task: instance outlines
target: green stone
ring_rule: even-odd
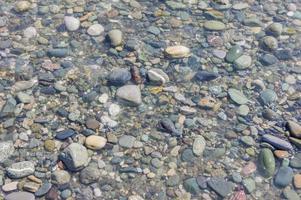
[[[206,21],[204,24],[205,29],[213,31],[220,31],[225,29],[226,28],[225,24],[219,21],[213,20],[208,20],[210,21]]]
[[[240,91],[236,89],[232,88],[231,87],[228,91],[229,96],[231,99],[232,100],[236,103],[240,105],[245,104],[249,101],[245,95]]]
[[[53,140],[47,140],[44,142],[44,146],[47,151],[54,151],[55,147],[55,141]]]
[[[273,153],[270,149],[266,148],[265,148],[260,151],[258,163],[259,163],[259,167],[265,177],[270,177],[274,174],[275,170],[275,159]]]
[[[239,70],[243,70],[249,68],[251,66],[252,62],[252,58],[248,55],[243,55],[239,57],[234,61],[234,65],[235,69]]]
[[[231,47],[229,51],[227,52],[226,57],[226,61],[233,63],[231,62],[233,62],[243,54],[243,49],[238,45],[234,45],[236,46]]]
[[[256,188],[255,182],[252,178],[248,178],[243,180],[243,184],[246,189],[248,193],[252,193]]]
[[[186,179],[184,182],[184,184],[183,184],[186,191],[192,194],[198,194],[200,191],[201,193],[201,191],[197,183],[196,178],[188,178],[190,179]]]
[[[290,142],[294,144],[298,149],[301,149],[301,139],[293,138],[294,137],[289,137]]]

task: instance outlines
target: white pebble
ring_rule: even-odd
[[[25,38],[29,38],[28,39],[35,37],[37,35],[37,31],[36,28],[32,27],[29,27],[25,29],[23,33]]]
[[[101,95],[98,99],[99,102],[103,104],[105,104],[108,100],[109,97],[108,94],[105,93]]]
[[[116,104],[111,104],[109,108],[109,112],[110,116],[114,117],[117,116],[120,112],[120,106]]]

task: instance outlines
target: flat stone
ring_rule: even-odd
[[[23,161],[21,162],[13,163],[11,166],[6,168],[7,175],[11,178],[22,178],[30,175],[34,173],[35,169],[34,163],[33,163],[30,161]]]
[[[16,108],[17,103],[15,99],[13,98],[8,98],[6,101],[6,102],[2,108],[0,114],[0,118],[6,117],[10,117],[14,116],[15,106]]]
[[[285,188],[283,191],[283,193],[284,197],[288,200],[299,200],[301,199],[297,192],[296,191],[289,188]]]
[[[43,183],[39,189],[35,192],[35,196],[40,197],[44,196],[47,192],[48,193],[49,190],[51,189],[52,185],[51,183],[46,182],[44,183]]]
[[[74,171],[78,171],[85,167],[88,164],[89,160],[87,149],[82,145],[77,143],[72,143],[60,154],[60,158],[64,163],[69,170]]]
[[[22,200],[20,199],[25,200],[35,200],[35,196],[31,193],[27,192],[15,192],[8,194],[5,198],[5,200]]]
[[[288,121],[286,125],[287,129],[289,130],[290,134],[292,137],[301,138],[301,125],[293,121]]]
[[[201,156],[203,153],[205,149],[206,145],[206,141],[203,136],[200,136],[200,135],[196,137],[193,143],[193,145],[192,149],[194,154],[198,156]]]
[[[116,46],[114,47],[121,45],[123,40],[123,36],[121,35],[123,35],[121,31],[117,29],[115,29],[110,31],[109,30],[108,35],[109,36],[112,46]]]
[[[226,61],[230,62],[231,63],[233,62],[243,54],[243,50],[241,46],[237,45],[236,45],[232,47],[231,47],[227,53],[226,56]]]
[[[119,88],[118,89],[116,93],[116,96],[120,99],[131,105],[136,106],[140,105],[142,102],[141,94],[140,89],[138,86],[134,85],[126,85]]]
[[[8,141],[6,142],[0,142],[0,163],[1,163],[5,160],[9,158],[14,152],[15,148],[14,150],[14,146],[12,142]]]
[[[175,45],[177,46],[170,46],[165,49],[165,53],[169,56],[173,58],[180,58],[189,57],[190,55],[190,49],[187,47],[179,45]]]
[[[234,61],[234,65],[237,70],[242,70],[246,69],[250,67],[252,63],[252,59],[251,56],[247,55],[243,55],[239,57]]]
[[[101,149],[106,145],[107,139],[103,137],[94,135],[90,135],[92,136],[88,136],[85,141],[85,146],[90,149],[95,150],[99,150]]]
[[[86,124],[85,122],[86,127],[93,130],[97,130],[100,126],[99,120],[98,122],[96,119],[90,118],[88,120],[87,118]]]
[[[205,29],[213,31],[220,31],[225,29],[226,27],[226,25],[222,22],[214,20],[208,20],[210,21],[205,21],[204,26]]]
[[[228,93],[231,99],[232,100],[236,103],[240,105],[248,103],[249,100],[247,98],[242,92],[236,89],[232,88],[229,88],[231,89],[228,89]]]
[[[15,182],[11,182],[6,184],[2,186],[2,190],[5,192],[10,192],[16,190],[17,190],[18,187],[17,187],[19,183],[18,181],[13,181]]]
[[[52,180],[52,183],[56,185],[60,188],[63,189],[67,187],[70,183],[71,176],[70,175],[67,171],[63,170],[57,170],[53,172],[51,176]]]
[[[292,151],[293,149],[292,145],[288,142],[275,136],[268,134],[266,134],[262,136],[262,141],[265,142],[269,143],[270,144],[276,148],[278,149]]]
[[[268,66],[275,64],[279,61],[274,55],[270,54],[264,54],[260,59],[260,61],[263,65]]]
[[[269,50],[276,50],[278,47],[278,43],[277,39],[271,36],[265,36],[262,40],[263,47]]]
[[[62,48],[57,48],[55,49],[50,49],[47,51],[47,55],[50,57],[58,57],[60,58],[65,57],[67,56],[69,52],[68,53],[68,49]]]
[[[23,92],[19,92],[18,94],[17,92],[17,99],[21,102],[26,104],[29,103],[33,102],[33,98],[34,100],[33,96],[32,96],[28,94]]]
[[[294,157],[292,157],[290,161],[290,165],[292,168],[301,169],[301,152],[300,154],[299,152],[295,154]]]
[[[213,72],[205,71],[201,70],[203,71],[198,71],[195,75],[194,77],[196,80],[201,82],[210,81],[218,78],[219,76],[218,74]]]
[[[34,193],[37,191],[38,191],[38,190],[40,186],[40,184],[33,182],[25,182],[25,184],[23,186],[23,190]]]
[[[87,33],[91,36],[97,36],[101,35],[104,31],[104,27],[100,24],[95,24],[91,25],[87,30]]]
[[[59,140],[64,140],[68,138],[73,136],[75,133],[75,131],[71,129],[67,129],[62,131],[57,132],[56,136],[54,137]]]
[[[275,102],[278,98],[276,93],[274,93],[276,92],[270,89],[265,89],[267,90],[262,91],[260,95],[260,97],[262,101],[265,105],[269,105]]]
[[[256,189],[256,185],[254,180],[251,178],[247,178],[242,181],[243,185],[246,189],[246,191],[250,194]]]
[[[301,189],[301,174],[295,174],[293,180],[294,187],[297,189]]]
[[[198,184],[201,189],[206,189],[207,187],[207,178],[203,176],[200,175],[196,177],[196,180]]]
[[[81,171],[80,176],[80,182],[84,184],[90,184],[97,181],[99,178],[101,174],[100,173],[99,168],[98,170],[97,166],[89,166],[87,167]]]
[[[120,137],[118,143],[121,147],[128,148],[132,148],[136,139],[134,136],[128,135],[124,135]]]
[[[64,18],[64,22],[66,27],[68,31],[75,31],[79,29],[80,25],[80,20],[72,16],[65,16]]]
[[[264,177],[269,177],[273,176],[276,167],[275,160],[273,153],[270,149],[266,148],[265,148],[260,151],[260,152],[258,160],[259,165],[259,169],[260,169]]]
[[[168,82],[169,82],[169,78],[167,74],[161,69],[157,68],[152,68],[154,69],[150,69],[147,74],[148,74],[148,77],[151,82],[158,85],[162,85]]]
[[[195,195],[201,192],[201,191],[197,183],[196,178],[188,178],[190,179],[186,179],[183,184],[184,187],[186,191],[190,193]]]
[[[294,176],[292,168],[285,166],[281,166],[283,167],[280,167],[275,177],[275,184],[280,187],[285,187],[291,183],[293,179],[293,174]]]
[[[230,182],[225,181],[223,178],[218,178],[216,177],[211,179],[207,182],[209,187],[219,195],[222,197],[225,197],[229,195],[232,191],[234,187],[234,184]]]
[[[131,81],[131,74],[128,69],[124,69],[125,68],[121,69],[116,69],[110,72],[109,77],[108,75],[108,80],[110,85],[120,86],[126,84],[130,79]]]

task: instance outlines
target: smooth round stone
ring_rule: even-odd
[[[210,21],[206,21],[204,24],[204,28],[208,30],[215,31],[220,31],[225,29],[226,27],[227,26],[223,23],[219,21],[213,20],[208,20]]]
[[[68,49],[62,48],[57,48],[55,49],[50,49],[47,51],[47,55],[50,57],[60,57],[58,58],[66,57],[68,54]]]
[[[228,93],[231,99],[232,100],[236,103],[240,105],[245,104],[249,101],[245,95],[240,91],[236,89],[232,88],[231,87],[228,91]]]
[[[52,183],[56,185],[60,188],[66,188],[69,184],[71,177],[69,173],[67,171],[63,170],[57,170],[53,172],[51,176],[52,180]]]
[[[267,66],[275,64],[279,61],[274,55],[268,54],[263,55],[260,59],[260,61],[263,65]]]
[[[289,161],[291,162],[289,163],[292,168],[301,169],[301,153],[296,153],[298,154],[295,154],[293,158]]]
[[[289,188],[285,188],[283,192],[283,196],[288,200],[300,200],[300,197],[296,191]]]
[[[207,182],[209,187],[213,190],[219,195],[222,197],[225,197],[229,195],[232,191],[234,186],[233,183],[226,181],[222,178],[216,177],[214,177]]]
[[[206,141],[203,136],[200,135],[196,137],[193,143],[193,148],[192,146],[193,153],[197,156],[201,156],[203,153],[205,149],[206,145]]]
[[[286,61],[291,59],[293,58],[293,54],[291,49],[279,49],[275,51],[274,55],[280,60],[286,60]]]
[[[166,185],[170,187],[174,187],[178,185],[180,181],[180,177],[177,175],[173,175],[175,176],[171,176],[167,179],[166,184]]]
[[[247,116],[250,110],[248,106],[246,105],[243,105],[239,106],[239,107],[237,111],[238,114],[242,116]]]
[[[17,12],[24,12],[29,10],[31,6],[30,2],[26,1],[18,1],[15,5],[15,7],[14,7]]]
[[[52,186],[52,184],[47,182],[45,183],[43,183],[39,189],[35,192],[35,196],[40,197],[44,196],[51,188]]]
[[[201,192],[201,191],[196,180],[196,178],[188,178],[190,179],[186,179],[183,184],[184,187],[186,191],[190,193],[195,195]]]
[[[131,72],[130,74],[129,70],[125,69],[116,69],[112,71],[111,72],[108,77],[108,80],[111,85],[119,86],[123,85],[130,80],[131,80]]]
[[[104,27],[100,24],[95,24],[91,25],[87,30],[87,33],[91,36],[97,36],[101,35],[104,31]]]
[[[121,147],[128,148],[132,148],[134,145],[134,143],[136,139],[134,136],[128,135],[124,135],[120,137],[118,142]]]
[[[65,190],[63,190],[60,195],[63,199],[66,199],[72,195],[72,194],[71,190],[67,189]]]
[[[35,27],[28,27],[23,31],[24,37],[29,39],[37,36],[37,31]]]
[[[238,45],[234,45],[236,46],[231,47],[227,53],[226,56],[226,61],[233,63],[231,62],[233,62],[243,54],[243,49]]]
[[[19,183],[18,181],[13,181],[15,182],[11,182],[6,184],[2,186],[2,190],[5,192],[10,192],[16,190],[17,190],[18,187],[17,187]]]
[[[263,46],[269,50],[276,50],[278,47],[278,43],[277,39],[271,36],[265,36],[262,40],[262,42]]]
[[[64,18],[64,22],[66,27],[68,31],[75,31],[79,29],[80,25],[80,20],[72,16],[65,16]]]
[[[251,178],[247,178],[242,181],[243,185],[246,189],[249,194],[250,194],[256,189],[256,185],[254,180]]]
[[[266,148],[265,148],[261,150],[258,158],[259,168],[261,171],[263,175],[263,176],[268,177],[274,176],[273,175],[275,171],[275,159],[273,153],[270,149]]]
[[[260,95],[260,97],[262,101],[265,105],[269,105],[273,103],[278,99],[277,95],[274,91],[270,89],[265,89],[267,90],[262,91]]]
[[[56,136],[54,137],[59,140],[64,140],[68,138],[73,136],[75,133],[75,131],[71,129],[67,129],[62,131],[57,132]]]
[[[60,154],[60,158],[64,163],[69,170],[74,171],[78,171],[85,167],[88,163],[89,161],[88,152],[86,148],[82,145],[77,143],[72,143]]]
[[[194,155],[194,154],[191,148],[187,148],[182,152],[181,156],[181,160],[184,162],[193,162],[196,158]]]
[[[288,121],[286,125],[287,129],[289,130],[290,134],[292,137],[301,138],[301,125],[293,121]]]
[[[1,163],[7,159],[13,154],[15,149],[14,146],[13,142],[9,141],[7,142],[0,142],[0,163]]]
[[[234,61],[234,65],[237,70],[241,70],[246,69],[250,67],[252,63],[252,60],[251,56],[247,55],[243,55],[239,57]]]
[[[273,23],[267,27],[267,31],[266,29],[267,34],[270,34],[276,37],[280,36],[282,32],[283,28],[282,24],[275,22],[277,23]]]
[[[170,46],[165,49],[165,53],[169,56],[173,58],[180,58],[189,57],[190,55],[190,49],[184,46],[178,45],[174,46]]]
[[[10,167],[6,168],[7,175],[12,178],[22,178],[30,175],[34,173],[35,169],[34,163],[33,163],[30,161],[23,161],[21,162],[13,163]]]
[[[123,38],[122,33],[120,30],[116,29],[109,31],[108,35],[110,39],[112,46],[116,46],[114,47],[121,45],[122,43]]]
[[[214,56],[218,58],[223,59],[225,58],[227,53],[225,51],[217,49],[214,49],[212,53],[213,53]]]
[[[207,178],[201,175],[200,175],[196,177],[196,180],[198,184],[201,189],[206,189],[207,187]]]
[[[237,3],[235,4],[234,4],[232,8],[236,10],[241,10],[245,9],[249,7],[249,4],[247,3]]]
[[[157,68],[153,68],[155,69],[150,69],[148,72],[148,77],[151,82],[159,85],[162,85],[168,82],[169,82],[169,78],[167,74],[161,69]]]
[[[254,146],[255,144],[255,143],[254,139],[250,136],[242,136],[240,139],[240,141],[244,144],[248,146]]]
[[[295,174],[293,180],[294,187],[298,189],[301,189],[301,174]]]
[[[35,196],[31,193],[27,192],[15,192],[8,194],[5,198],[5,200],[35,200]]]
[[[82,170],[80,174],[80,182],[84,184],[90,184],[97,181],[99,179],[100,175],[101,175],[99,170],[96,165],[94,166],[89,166]]]
[[[285,166],[281,166],[283,167],[280,167],[275,177],[275,184],[280,187],[285,187],[291,183],[293,178],[293,172],[292,168]]]
[[[220,76],[216,73],[202,70],[200,71],[199,71],[195,74],[194,78],[198,81],[202,82],[209,81],[213,80],[218,78]]]
[[[19,92],[17,95],[17,98],[20,102],[25,103],[31,103],[33,101],[33,97],[29,95],[28,94],[23,92]]]
[[[92,136],[88,136],[85,141],[85,146],[90,149],[95,150],[99,150],[103,148],[106,144],[107,143],[107,139],[103,137],[94,135],[90,135]]]
[[[264,134],[262,137],[262,141],[265,142],[269,143],[269,144],[278,149],[291,151],[293,150],[293,146],[288,142],[275,136],[268,134]]]
[[[118,89],[116,93],[116,96],[123,101],[131,105],[136,106],[140,105],[142,103],[142,99],[140,89],[138,86],[134,85],[126,85],[119,88]]]

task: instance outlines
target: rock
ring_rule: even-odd
[[[116,47],[117,46],[121,45],[122,43],[123,38],[122,33],[120,30],[116,29],[109,31],[108,35],[110,39],[112,46]]]
[[[257,18],[255,17],[249,17],[251,18],[246,18],[243,20],[243,24],[246,26],[255,27],[261,27],[265,25]]]
[[[168,187],[174,187],[178,185],[180,181],[180,176],[176,175],[172,175],[174,176],[171,176],[167,179],[166,184]]]
[[[183,162],[187,162],[192,163],[196,160],[196,158],[191,148],[188,148],[184,149],[181,155],[181,159]]]
[[[93,167],[95,166],[89,166],[87,167],[80,172],[80,182],[84,184],[90,184],[97,181],[98,180],[100,176],[100,172],[97,167],[98,166]]]
[[[294,137],[289,137],[289,141],[293,144],[299,149],[301,149],[301,139],[293,138]]]
[[[250,67],[252,63],[252,58],[248,55],[243,55],[239,57],[234,61],[234,65],[237,70],[242,70],[246,69]]]
[[[247,116],[248,115],[250,110],[248,106],[246,105],[242,105],[238,107],[237,113],[242,116]]]
[[[90,119],[87,119],[86,124],[85,122],[86,127],[93,130],[97,130],[100,126],[100,125],[99,121],[96,120],[92,118],[88,118]]]
[[[247,178],[242,181],[243,185],[246,189],[249,194],[251,194],[256,188],[255,181],[251,178]]]
[[[120,137],[118,143],[121,147],[128,148],[132,148],[136,139],[134,136],[128,135],[124,135]]]
[[[301,138],[301,125],[300,125],[297,123],[293,121],[288,121],[286,125],[286,126],[290,133],[290,136],[298,138]]]
[[[14,150],[14,146],[12,142],[8,141],[6,142],[0,142],[0,163],[1,163],[7,159],[13,154],[15,149]]]
[[[57,188],[63,189],[67,188],[70,183],[71,177],[69,173],[67,171],[63,170],[57,170],[53,172],[51,177],[52,179],[52,183],[56,185],[57,186],[59,187]]]
[[[145,199],[138,195],[130,195],[128,198],[128,200],[145,200]]]
[[[40,185],[40,184],[33,182],[25,182],[25,184],[23,186],[23,190],[34,193],[39,189]]]
[[[59,140],[64,140],[68,138],[73,136],[75,133],[75,131],[71,129],[67,129],[62,131],[57,132],[56,136],[54,137]]]
[[[202,155],[204,150],[205,150],[206,145],[206,141],[203,136],[200,135],[196,137],[193,143],[193,147],[192,149],[194,154],[198,156],[201,156]]]
[[[68,31],[75,31],[79,29],[80,25],[80,20],[72,16],[65,16],[64,18],[64,22],[66,27]]]
[[[35,196],[31,193],[27,192],[15,192],[8,194],[5,198],[5,200],[22,200],[20,199],[25,200],[35,200]]]
[[[196,180],[198,184],[201,189],[206,189],[207,187],[207,178],[201,175],[200,175],[196,177]]]
[[[266,134],[262,136],[262,141],[265,142],[269,143],[270,144],[276,148],[278,149],[292,151],[293,149],[292,145],[288,142],[275,136],[268,134]]]
[[[119,105],[117,104],[111,104],[109,107],[109,111],[108,109],[110,116],[115,117],[119,114],[121,110]]]
[[[289,156],[289,153],[286,151],[280,150],[276,150],[273,152],[276,157],[281,159],[286,158],[290,157]]]
[[[91,25],[87,30],[87,33],[91,36],[97,36],[101,35],[104,31],[104,27],[100,24],[95,24]]]
[[[18,101],[19,101],[26,104],[29,103],[33,102],[34,98],[26,93],[22,92],[18,92],[20,93],[17,93],[17,97]]]
[[[18,187],[17,187],[19,183],[20,182],[14,181],[9,183],[8,183],[2,186],[2,190],[5,192],[10,192],[16,190],[17,190]]]
[[[88,164],[89,160],[87,149],[82,145],[77,143],[72,143],[60,154],[60,158],[64,163],[69,170],[74,171],[78,171],[85,167]]]
[[[248,103],[249,100],[247,98],[242,92],[236,89],[232,88],[228,89],[228,92],[229,96],[231,99],[232,100],[236,103],[240,105]]]
[[[199,71],[195,74],[194,78],[199,81],[201,82],[210,81],[218,78],[220,76],[217,73],[205,71]]]
[[[295,174],[293,180],[294,187],[297,189],[301,189],[301,174]]]
[[[277,39],[271,36],[266,36],[262,39],[262,43],[263,47],[267,49],[268,50],[276,50],[278,47],[278,43]]]
[[[168,82],[169,82],[169,78],[167,74],[161,69],[157,68],[152,68],[154,69],[150,69],[147,73],[148,77],[150,81],[151,82],[158,85],[163,85]]]
[[[141,104],[142,102],[141,94],[140,89],[138,86],[134,85],[126,85],[119,88],[118,89],[116,93],[116,96],[121,100],[129,104],[130,105],[137,106]]]
[[[55,150],[56,147],[55,142],[54,140],[46,140],[44,143],[44,147],[47,151],[51,151],[50,152]]]
[[[291,183],[293,178],[293,172],[292,168],[285,166],[281,166],[283,167],[280,167],[275,177],[275,184],[280,187],[285,187]]]
[[[33,38],[37,36],[37,31],[35,27],[26,27],[28,28],[24,29],[23,33],[24,37],[28,39]]]
[[[160,120],[158,126],[160,130],[161,128],[161,130],[171,134],[173,136],[179,137],[183,134],[182,133],[180,130],[176,129],[176,128],[173,122],[168,118],[163,118],[165,119]]]
[[[260,61],[263,65],[268,66],[275,64],[279,61],[274,55],[270,54],[264,54],[260,59]]]
[[[288,200],[299,200],[301,199],[297,192],[289,188],[285,188],[283,191],[283,193],[284,197]]]
[[[299,152],[295,154],[293,158],[291,158],[290,163],[290,165],[292,168],[301,169],[301,152],[300,154]]]
[[[265,89],[267,90],[262,91],[260,95],[261,101],[262,99],[263,104],[268,105],[272,104],[273,103],[278,99],[277,95],[274,91],[270,89]]]
[[[261,171],[263,175],[263,176],[268,177],[274,176],[273,175],[275,171],[275,161],[274,156],[271,150],[267,148],[265,148],[261,150],[258,158],[259,168]]]
[[[50,57],[60,57],[58,58],[66,57],[68,54],[68,49],[62,48],[57,48],[55,49],[50,49],[47,51],[47,55]]]
[[[242,136],[240,139],[241,142],[247,146],[254,146],[255,144],[255,143],[254,139],[250,136]]]
[[[47,192],[48,193],[49,190],[51,189],[52,185],[51,183],[46,182],[44,183],[43,183],[39,189],[35,192],[35,196],[40,197],[44,196]]]
[[[274,55],[280,60],[282,60],[287,61],[292,59],[293,57],[293,53],[291,49],[279,49],[275,51]]]
[[[220,31],[225,29],[226,27],[227,26],[223,23],[219,21],[213,20],[208,20],[210,21],[205,21],[204,25],[203,25],[205,29],[213,31]]]
[[[59,197],[58,192],[58,191],[56,187],[52,187],[48,192],[45,197],[46,200],[58,200],[58,195]]]
[[[225,181],[224,179],[215,177],[211,179],[207,182],[209,187],[213,190],[219,195],[222,197],[225,197],[229,195],[232,191],[234,187],[233,183]]]
[[[95,150],[99,150],[101,149],[106,145],[107,139],[103,137],[94,135],[90,135],[92,136],[88,136],[85,141],[85,146],[90,149]]]
[[[0,113],[0,118],[9,117],[15,116],[14,115],[15,108],[17,104],[17,103],[15,99],[13,98],[8,98],[6,101],[6,102],[2,108],[1,112]]]
[[[29,10],[31,6],[30,2],[26,1],[18,1],[15,5],[14,9],[18,12],[24,12]]]
[[[186,179],[183,184],[184,187],[186,191],[190,193],[195,195],[201,192],[201,191],[197,183],[196,178],[188,178],[190,179]]]
[[[129,70],[125,69],[116,69],[114,70],[109,74],[108,79],[109,84],[117,86],[120,86],[126,84],[130,79],[131,81],[131,72],[130,74]]]
[[[180,58],[189,57],[190,55],[190,49],[184,46],[178,45],[176,46],[170,46],[165,49],[165,53],[169,56],[173,58]]]
[[[281,35],[283,28],[282,24],[275,22],[277,23],[273,23],[269,25],[266,29],[267,34],[274,35],[272,36],[279,37]]]
[[[243,54],[243,49],[238,45],[234,45],[236,46],[231,47],[227,53],[226,56],[226,61],[230,62],[231,63],[233,62]]]
[[[6,172],[9,177],[12,178],[22,178],[30,175],[34,173],[35,169],[34,163],[33,163],[30,161],[23,161],[21,162],[13,163],[11,166],[6,168]]]

